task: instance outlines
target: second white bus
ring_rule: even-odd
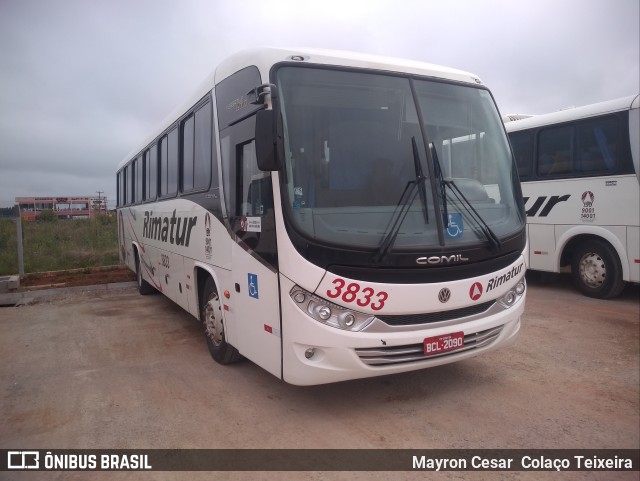
[[[620,294],[626,282],[640,283],[640,146],[639,95],[526,118],[503,116],[517,163],[526,207],[530,248],[529,267],[534,270],[557,273],[570,268],[576,287],[586,295],[598,298],[609,298]]]

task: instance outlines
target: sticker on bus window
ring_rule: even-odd
[[[448,238],[458,238],[463,236],[464,229],[463,220],[461,213],[448,213],[448,219],[444,219],[445,221],[445,233]]]
[[[261,232],[261,217],[252,217],[242,216],[240,224],[240,230],[243,232]]]

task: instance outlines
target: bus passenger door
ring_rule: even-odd
[[[229,227],[233,239],[232,248],[232,275],[234,290],[230,299],[230,311],[226,313],[232,324],[228,326],[228,340],[244,356],[276,376],[281,377],[281,333],[275,223],[270,173],[258,170],[255,152],[255,117],[251,117],[221,132],[221,150],[225,183],[225,198]]]

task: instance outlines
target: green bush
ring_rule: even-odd
[[[36,218],[38,222],[56,222],[59,220],[57,215],[50,209],[45,209],[47,210],[42,210]]]
[[[64,220],[31,222],[22,222],[23,237],[24,269],[26,273],[93,267],[118,264],[117,223],[115,216],[101,216],[95,219]],[[18,272],[16,232],[15,221],[0,219],[0,275],[14,274]]]
[[[17,245],[16,222],[12,219],[0,219],[0,275],[18,274]]]

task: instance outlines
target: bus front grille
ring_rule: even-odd
[[[425,324],[452,320],[480,314],[485,312],[491,308],[495,302],[495,299],[481,304],[445,311],[419,314],[409,315],[379,315],[377,318],[389,325],[395,326]]]
[[[435,355],[424,355],[424,348],[422,343],[400,346],[396,346],[369,348],[363,348],[355,350],[361,361],[370,366],[381,366],[420,361],[440,357],[458,354],[465,351],[481,348],[490,345],[498,336],[504,326],[499,326],[494,328],[474,333],[464,335],[464,345],[462,348]]]

